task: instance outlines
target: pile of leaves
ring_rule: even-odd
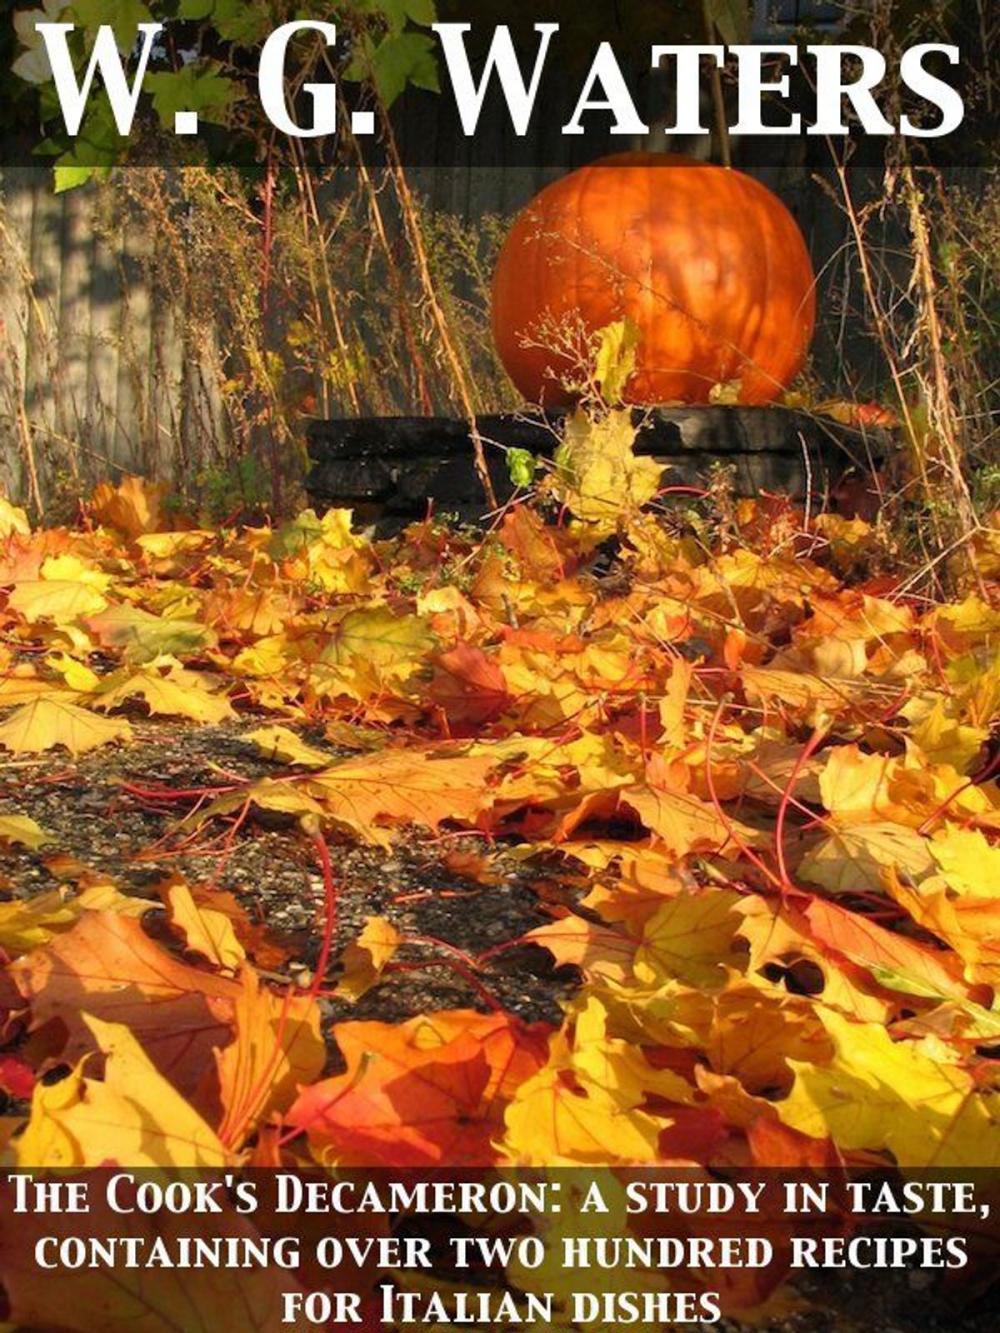
[[[700,536],[648,508],[659,480],[616,439],[614,415],[593,435],[565,447],[538,503],[511,505],[485,535],[426,521],[387,541],[354,532],[348,512],[305,513],[283,526],[210,531],[171,522],[157,489],[131,478],[92,497],[77,528],[32,531],[22,511],[0,501],[0,745],[10,758],[127,747],[137,715],[165,715],[193,728],[237,716],[258,720],[248,738],[274,765],[264,779],[221,773],[217,786],[130,792],[176,812],[178,838],[253,838],[260,823],[283,818],[314,860],[323,886],[315,967],[286,987],[255,963],[254,930],[228,897],[173,878],[150,900],[125,893],[98,869],[30,898],[11,883],[0,911],[6,1018],[0,1080],[12,1100],[2,1124],[8,1162],[23,1166],[211,1166],[313,1162],[348,1166],[693,1164],[703,1168],[865,1162],[949,1168],[1000,1165],[1000,801],[995,724],[1000,712],[1000,528],[982,534],[966,591],[936,603],[901,576],[866,574],[877,534],[858,519],[806,518],[782,500],[745,501]],[[453,840],[465,873],[488,886],[498,856],[543,869],[565,889],[542,902],[548,921],[528,938],[580,978],[560,1026],[525,1022],[496,1003],[489,982],[496,954],[445,957],[469,988],[469,1008],[425,1013],[405,1022],[323,1021],[330,996],[353,1003],[378,983],[407,941],[379,915],[344,949],[335,948],[339,847],[347,840],[386,850],[402,835]],[[8,785],[0,841],[45,850],[48,836]],[[166,921],[150,931],[147,913],[166,907]],[[323,732],[343,758],[315,744]]]

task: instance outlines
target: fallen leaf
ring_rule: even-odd
[[[199,955],[219,970],[229,972],[235,971],[245,960],[245,951],[237,939],[231,919],[228,915],[196,903],[187,884],[182,881],[173,881],[161,888],[161,895],[165,900],[171,925],[181,933],[190,951]]]
[[[16,1159],[19,1169],[66,1168],[116,1163],[133,1167],[209,1167],[226,1165],[229,1155],[213,1131],[160,1073],[127,1027],[84,1014],[83,1021],[104,1058],[104,1081],[86,1078],[80,1066],[57,1084],[39,1084],[34,1091],[30,1120],[16,1144]]]
[[[85,583],[75,581],[25,580],[18,583],[8,597],[8,606],[31,624],[47,620],[59,625],[65,625],[102,611],[108,606],[107,599],[98,591]]]
[[[160,1073],[190,1097],[214,1064],[214,1050],[223,1048],[231,1038],[234,1008],[241,988],[232,980],[193,968],[171,957],[149,938],[138,921],[117,914],[92,912],[83,914],[71,930],[15,962],[9,972],[30,1009],[33,1028],[55,1021],[66,1030],[63,1058],[73,1063],[94,1049],[88,1016],[123,1026],[136,1038]]]
[[[93,706],[105,710],[114,709],[135,698],[143,698],[151,715],[181,717],[208,725],[217,725],[233,716],[232,706],[224,694],[218,692],[218,684],[203,674],[186,670],[173,660],[163,667],[157,660],[145,668],[133,673],[126,669],[105,679]]]
[[[220,1101],[224,1111],[218,1132],[223,1142],[240,1148],[260,1124],[289,1109],[301,1087],[313,1084],[323,1071],[327,1056],[325,1043],[321,1034],[319,1007],[313,999],[291,995],[279,998],[261,987],[252,969],[243,969],[240,978],[242,990],[234,1009],[234,1038],[217,1056]]]
[[[835,1048],[834,1058],[827,1064],[790,1061],[796,1078],[790,1095],[775,1106],[783,1123],[817,1140],[831,1136],[842,1150],[887,1151],[907,1167],[965,1168],[996,1166],[1000,1160],[1000,1097],[978,1092],[970,1075],[957,1065],[932,1059],[907,1042],[894,1043],[885,1029],[876,1025],[852,1023],[831,1011],[818,1011]]]
[[[51,835],[47,833],[30,817],[19,815],[0,815],[0,841],[25,847],[33,851],[53,842]]]
[[[337,994],[355,1002],[378,983],[385,967],[392,959],[403,942],[403,938],[387,919],[380,917],[368,917],[358,937],[350,942],[343,952],[342,961],[343,970],[336,987]]]
[[[307,1133],[313,1153],[324,1163],[404,1168],[419,1166],[483,1166],[500,1160],[494,1142],[501,1128],[504,1108],[516,1089],[546,1059],[546,1034],[503,1015],[484,1016],[469,1012],[445,1013],[415,1018],[397,1026],[372,1022],[339,1024],[336,1037],[347,1066],[346,1072],[304,1090],[287,1116],[288,1124]]]
[[[270,761],[290,766],[311,769],[327,769],[333,760],[331,753],[306,744],[297,734],[282,726],[275,725],[256,729],[246,734],[244,739],[255,746],[262,756]]]
[[[161,521],[161,505],[167,488],[149,482],[139,476],[127,476],[116,488],[105,482],[96,488],[90,502],[92,511],[98,522],[114,528],[133,539],[145,534],[155,532]]]
[[[64,747],[75,757],[116,741],[128,741],[131,737],[131,728],[126,721],[100,717],[85,709],[61,699],[40,697],[20,707],[0,726],[0,745],[15,754],[41,753],[57,747]]]

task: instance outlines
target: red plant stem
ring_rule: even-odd
[[[783,886],[789,890],[795,889],[787,869],[784,844],[784,830],[789,809],[792,802],[792,794],[799,777],[809,760],[822,743],[826,735],[825,729],[817,727],[798,757],[790,775],[779,806],[775,828],[775,849],[778,867]]]
[[[252,802],[249,797],[245,800],[237,817],[233,822],[222,844],[219,862],[210,879],[207,886],[210,890],[214,890],[218,887],[218,883],[226,868],[232,855],[233,847],[236,837],[246,821],[250,813]]]
[[[968,791],[976,786],[974,779],[969,779],[952,792],[939,806],[935,808],[923,823],[918,827],[917,832],[922,835],[927,835],[936,821],[944,815],[953,803]]]
[[[505,941],[493,946],[478,954],[475,961],[480,966],[507,952],[530,943],[523,936],[511,940]]]
[[[818,813],[798,799],[793,797],[789,799],[791,805],[808,819],[809,823],[802,828],[809,829],[819,826],[827,826],[830,822],[829,815]],[[753,761],[748,761],[748,767],[750,771],[775,792],[781,796],[786,791],[758,765]]]
[[[656,499],[664,496],[678,494],[690,495],[699,498],[708,498],[711,492],[702,488],[691,486],[676,485],[662,488],[657,493]]]
[[[717,793],[712,766],[712,757],[718,725],[728,703],[723,697],[714,713],[706,738],[706,781],[711,801],[720,820],[726,828],[730,839],[744,857],[759,870],[783,895],[786,889],[784,883],[746,843],[738,834],[734,824],[723,807]]]
[[[187,789],[155,788],[145,788],[129,783],[122,783],[119,789],[141,801],[176,803],[187,801],[193,801],[230,794],[250,784],[246,781],[239,786],[233,785],[214,788],[208,787]]]

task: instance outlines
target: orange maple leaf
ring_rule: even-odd
[[[304,1090],[287,1116],[290,1125],[307,1133],[312,1151],[323,1161],[349,1165],[406,1167],[485,1165],[500,1160],[494,1141],[501,1132],[504,1107],[518,1085],[543,1065],[547,1051],[547,1029],[527,1026],[505,1015],[482,1016],[471,1011],[454,1011],[416,1018],[397,1026],[375,1022],[340,1024],[335,1033],[347,1066],[346,1072]]]

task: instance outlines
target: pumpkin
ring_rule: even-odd
[[[736,170],[660,154],[628,154],[591,164],[550,185],[518,217],[502,249],[495,273],[492,308],[494,336],[501,358],[520,393],[529,401],[562,406],[570,397],[559,381],[573,371],[574,331],[590,335],[620,320],[631,319],[639,334],[636,367],[624,396],[640,405],[709,402],[717,386],[728,386],[727,400],[760,405],[774,400],[804,366],[815,324],[814,274],[804,238],[787,207],[760,182]]]

